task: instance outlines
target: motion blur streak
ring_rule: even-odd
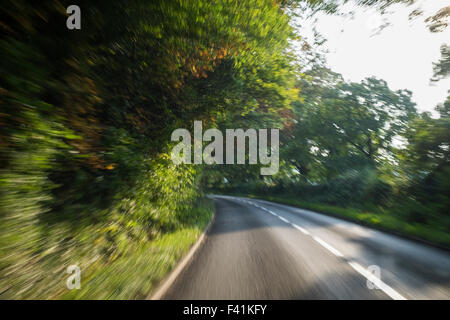
[[[191,265],[186,268],[164,298],[169,299],[403,299],[450,299],[450,255],[446,252],[381,232],[368,229],[359,225],[309,211],[264,201],[252,199],[251,202],[274,211],[286,219],[304,227],[342,252],[342,257],[337,257],[317,243],[312,237],[303,234],[288,224],[237,197],[215,196],[216,208],[216,218],[206,242]],[[381,268],[380,280],[375,280],[364,266],[377,265]],[[367,279],[371,279],[381,290],[369,289],[366,284]]]
[[[435,106],[436,114],[420,113],[408,88],[393,91],[385,80],[372,77],[353,83],[329,68],[321,45],[325,41],[319,33],[308,39],[303,34],[305,24],[315,31],[315,13],[352,17],[340,0],[137,0],[130,1],[58,0],[1,0],[0,5],[0,245],[0,299],[144,299],[150,295],[190,249],[213,217],[215,203],[205,194],[225,194],[260,198],[325,213],[450,249],[450,98]],[[248,203],[217,198],[217,221],[205,246],[183,278],[167,297],[390,298],[381,290],[367,290],[364,277],[343,260],[349,259],[366,269],[372,265],[380,265],[382,281],[406,298],[449,298],[448,255],[425,246],[303,210],[252,200]],[[252,152],[225,152],[225,161],[231,165],[173,163],[169,154],[175,145],[170,134],[181,127],[195,134],[194,122],[206,132],[226,132],[226,128],[241,128],[247,132],[270,132],[274,142],[255,159]],[[429,33],[445,32],[450,11],[448,7],[429,17],[409,6],[412,0],[348,0],[361,10],[369,7],[381,15],[396,7],[412,8],[411,18],[429,21]],[[450,76],[450,46],[443,44],[435,61],[429,61],[433,82]],[[431,80],[412,66],[407,72],[396,70],[399,76],[418,78],[419,83]],[[381,57],[395,67],[397,55]]]

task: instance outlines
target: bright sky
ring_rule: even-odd
[[[440,46],[444,43],[450,44],[450,27],[439,33],[431,33],[424,22],[425,18],[435,13],[440,9],[449,5],[449,0],[419,0],[413,6],[395,5],[389,8],[389,14],[381,15],[374,9],[367,9],[357,8],[351,4],[343,7],[354,12],[353,17],[321,14],[315,15],[318,19],[316,26],[317,30],[327,41],[323,46],[328,52],[326,56],[328,64],[333,71],[341,73],[345,79],[352,81],[360,81],[366,77],[373,76],[386,80],[392,90],[407,89],[413,92],[413,99],[420,111],[432,111],[438,103],[442,103],[448,95],[450,87],[450,79],[442,80],[436,83],[429,83],[432,76],[432,63],[438,61],[440,57]],[[409,13],[419,7],[424,11],[424,15],[412,21],[408,19]],[[392,24],[377,34],[376,29],[388,20]]]

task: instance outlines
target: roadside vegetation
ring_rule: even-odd
[[[95,262],[86,268],[87,272],[83,273],[83,286],[78,290],[69,291],[63,286],[60,291],[56,293],[56,297],[66,299],[149,299],[160,283],[186,254],[202,233],[211,219],[214,211],[213,200],[203,199],[193,204],[192,208],[180,213],[183,221],[172,231],[162,233],[150,241],[121,241],[122,248],[115,253],[111,258]]]
[[[81,30],[68,30],[66,9],[72,1],[52,0],[31,4],[24,0],[1,2],[0,78],[0,299],[144,299],[188,250],[211,218],[214,206],[204,195],[211,191],[269,195],[274,198],[325,207],[354,208],[371,214],[361,219],[403,230],[416,229],[411,233],[434,242],[448,244],[450,172],[449,165],[449,128],[450,100],[436,108],[440,118],[418,113],[408,91],[392,92],[383,80],[370,78],[361,83],[348,83],[327,67],[321,56],[301,38],[291,23],[300,5],[334,14],[339,6],[332,1],[304,0],[241,0],[77,1],[82,17]],[[281,128],[280,172],[273,176],[260,176],[260,166],[204,166],[174,165],[170,158],[172,131],[178,128],[192,129],[194,120],[202,121],[204,128]],[[66,288],[67,268],[77,264],[82,271],[81,289],[72,291]],[[449,75],[448,47],[443,47],[442,59],[435,64],[436,81]],[[358,5],[387,5],[404,0],[367,1],[357,0]],[[441,31],[440,15],[433,19],[434,32]],[[400,147],[395,144],[396,138],[404,141]]]
[[[67,30],[66,25],[68,1],[54,0],[31,4],[27,1],[6,1],[1,4],[3,37],[0,41],[2,79],[0,83],[0,299],[32,298],[143,298],[187,251],[211,216],[212,206],[206,203],[200,185],[202,167],[174,165],[170,158],[170,133],[177,128],[192,128],[194,120],[201,120],[207,126],[214,126],[215,119],[231,112],[247,112],[270,105],[273,111],[285,109],[296,94],[288,49],[288,40],[293,33],[281,3],[265,0],[233,1],[135,1],[131,2],[77,1],[82,17],[82,30]],[[71,292],[65,287],[66,267],[78,264],[82,273],[81,289]]]

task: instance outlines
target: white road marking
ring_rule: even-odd
[[[349,265],[368,280],[370,281],[385,293],[393,299],[396,300],[407,300],[406,298],[396,291],[391,287],[385,283],[380,279],[376,277],[359,264],[355,262],[348,262]]]
[[[343,257],[343,254],[338,250],[333,247],[321,239],[315,236],[313,236],[313,239],[325,248],[331,252],[335,255],[339,257]]]
[[[348,261],[348,264],[355,270],[359,273],[394,300],[407,300],[407,299],[391,287],[378,278],[359,264],[355,262]],[[296,229],[307,235],[310,235],[309,231],[289,221],[283,217],[270,210],[266,208],[250,202],[247,202],[277,217],[284,222],[288,223]],[[312,236],[313,239],[325,248],[331,252],[335,255],[343,258],[344,256],[340,251],[336,249],[320,238],[315,236]]]
[[[311,234],[308,232],[310,231],[308,231],[305,229],[293,223],[291,223],[292,226],[303,233],[307,235]]]

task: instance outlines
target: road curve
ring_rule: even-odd
[[[186,267],[162,299],[450,299],[450,254],[444,251],[352,223],[310,211],[261,200],[226,196],[214,196],[216,207],[216,219],[203,246],[199,250],[190,264]]]

